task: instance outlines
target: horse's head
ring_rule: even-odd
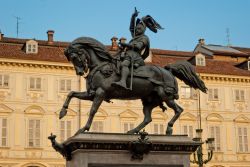
[[[68,61],[72,62],[72,63],[74,66],[76,73],[76,75],[80,75],[81,76],[85,74],[83,73],[87,73],[88,69],[89,54],[88,53],[85,49],[80,49],[76,47],[69,46],[64,52],[65,56],[67,57]]]

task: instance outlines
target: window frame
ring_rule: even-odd
[[[9,86],[10,82],[9,83],[10,80],[10,75],[8,74],[0,74],[0,89],[9,89],[10,85]],[[7,86],[5,86],[5,81],[7,81]]]
[[[166,124],[165,126],[164,122],[152,122],[152,126],[151,124],[152,130],[152,134],[160,135],[165,134],[166,128]]]
[[[8,133],[9,127],[9,119],[6,117],[0,117],[0,130],[1,128],[0,135],[0,147],[8,147],[9,145],[9,140],[8,142],[9,138],[9,131]],[[3,137],[3,120],[6,120],[6,126],[5,124],[6,133],[5,137]],[[4,146],[3,143],[3,138],[5,138],[5,140],[6,144]]]
[[[122,124],[122,130],[125,134],[126,133],[131,130],[135,128],[136,125],[135,122],[129,121],[122,121],[121,126]],[[125,128],[125,126],[127,123],[127,128]]]
[[[42,119],[36,118],[28,118],[27,121],[27,147],[30,148],[42,148],[42,139],[41,141],[42,137]],[[30,126],[30,121],[35,121],[35,125],[34,123],[33,127],[36,126],[37,121],[39,121],[39,128],[38,133],[39,131],[39,136],[36,136],[36,131],[37,133],[36,129],[31,129]],[[32,132],[33,133],[32,138],[30,138],[30,128]],[[33,146],[30,145],[30,140],[32,140],[33,144]],[[36,144],[37,140],[39,140],[39,145]]]
[[[102,132],[100,133],[104,132],[105,128],[104,125],[105,127],[104,121],[102,120],[93,120],[91,128],[91,132]],[[100,128],[99,123],[102,123],[101,127],[102,125],[102,127],[101,131]],[[98,122],[97,128],[95,130],[95,127]]]
[[[188,135],[188,137],[193,138],[194,138],[194,126],[190,124],[184,124],[181,126],[182,132],[182,134]],[[187,129],[187,132],[185,132],[185,128],[183,127],[187,127],[186,131]],[[190,129],[192,129],[192,132],[190,132]]]
[[[246,94],[244,89],[234,89],[234,100],[237,102],[244,102],[246,99]],[[235,92],[238,92],[239,97],[238,95],[239,98],[237,100],[237,93]],[[242,93],[243,91],[243,95]]]
[[[43,81],[42,77],[35,76],[31,76],[30,78],[29,76],[29,82],[28,87],[30,91],[42,91],[42,79]],[[36,80],[40,80],[40,84],[39,82],[40,86],[39,87],[41,88],[38,88],[38,81]],[[31,88],[32,84],[34,84],[33,88]],[[33,79],[34,81],[33,82],[35,83],[32,83],[32,81]]]
[[[214,138],[214,152],[223,152],[222,143],[222,130],[221,125],[216,124],[214,125],[209,125],[208,134],[209,137]],[[219,133],[217,137],[217,134],[217,130],[219,130]],[[214,129],[212,134],[211,129],[212,128]],[[219,141],[218,139],[219,137]],[[219,150],[218,148],[219,146]]]
[[[63,93],[68,92],[72,90],[72,79],[60,79],[59,82],[59,92]],[[64,85],[62,90],[62,82],[65,82],[63,83]],[[69,90],[68,87],[68,85],[69,86]],[[69,85],[68,84],[69,82]]]
[[[248,128],[244,126],[237,126],[236,129],[237,127],[236,131],[237,135],[237,152],[240,153],[249,153],[250,149],[249,151],[249,137]],[[240,147],[240,142],[239,129],[241,129],[242,143],[242,151]],[[246,132],[246,140],[245,137],[244,132]],[[243,131],[243,135],[242,133],[242,129],[244,129]]]
[[[211,101],[219,101],[219,89],[217,88],[209,88],[208,91],[208,100]],[[216,96],[215,91],[216,89],[217,93],[217,98],[214,96]],[[210,93],[211,91],[211,95]]]
[[[73,128],[73,120],[69,119],[64,119],[66,120],[60,120],[59,123],[59,131],[60,141],[63,142],[68,139],[68,138],[72,136]],[[62,122],[64,122],[64,129],[62,129],[61,124],[62,126]],[[68,128],[68,123],[70,123],[70,128]],[[63,133],[62,135],[62,131],[64,131]]]
[[[195,59],[196,61],[196,66],[206,66],[205,56],[201,55],[197,55]]]

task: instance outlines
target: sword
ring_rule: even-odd
[[[130,90],[132,90],[133,78],[134,64],[133,56],[131,56],[131,68],[130,72],[131,70],[130,83]],[[136,22],[134,19],[134,26],[133,39],[135,36],[135,32]],[[139,13],[138,12],[136,8],[135,6],[135,13]]]
[[[130,83],[130,90],[132,90],[133,78],[134,64],[133,56],[131,56],[131,68],[130,72],[131,70]]]

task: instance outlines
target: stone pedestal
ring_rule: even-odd
[[[118,134],[96,133],[85,133],[70,138],[62,144],[63,148],[61,152],[66,157],[67,161],[67,167],[189,167],[190,163],[189,158],[191,153],[194,152],[201,143],[194,142],[186,136],[179,136],[151,135],[145,136],[141,135]]]

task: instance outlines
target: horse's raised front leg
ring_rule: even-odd
[[[173,126],[175,122],[179,117],[183,111],[183,107],[182,109],[178,104],[176,104],[174,100],[167,100],[166,102],[168,106],[174,110],[175,114],[172,119],[168,122],[168,124],[166,132],[167,135],[172,135],[173,131]]]
[[[143,102],[143,107],[144,119],[142,123],[141,123],[135,128],[127,132],[128,133],[130,134],[139,133],[140,130],[142,129],[148,124],[152,121],[151,112],[152,114],[152,109],[157,106],[154,106],[156,105],[145,103],[147,102]]]
[[[64,103],[59,115],[59,119],[63,118],[67,113],[67,110],[71,100],[73,97],[83,100],[91,100],[94,98],[87,93],[89,92],[81,92],[71,91],[67,96],[67,97]]]
[[[105,97],[105,93],[103,89],[102,88],[98,88],[95,93],[95,94],[92,105],[90,111],[89,117],[87,122],[85,126],[77,131],[75,135],[82,133],[86,132],[84,131],[89,131],[90,128],[94,117],[99,107],[103,101]]]

